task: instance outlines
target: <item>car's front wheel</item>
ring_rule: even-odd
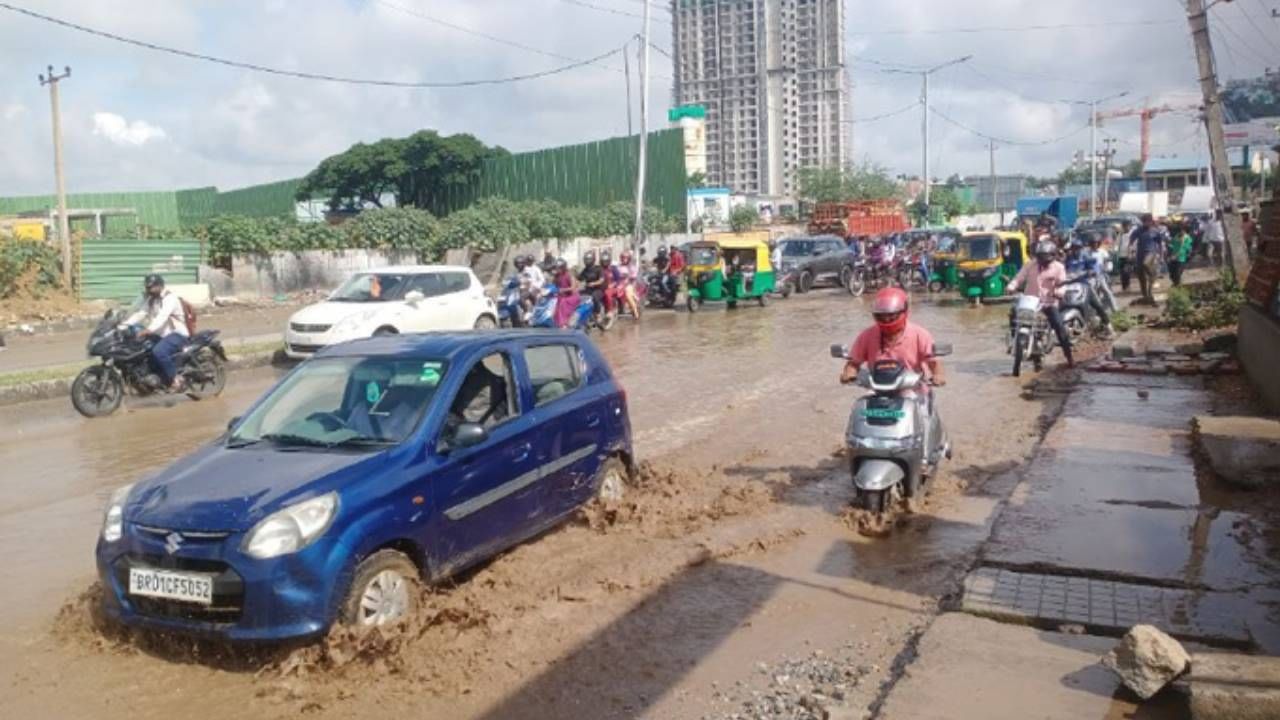
[[[357,566],[350,589],[343,605],[342,622],[363,629],[393,624],[411,615],[417,606],[420,582],[418,569],[407,556],[396,550],[384,549],[366,558]]]
[[[598,472],[596,495],[601,501],[607,501],[616,502],[622,500],[626,492],[628,473],[626,466],[618,457],[612,457],[603,464]]]
[[[492,315],[482,315],[474,322],[474,329],[481,330],[491,330],[497,328],[497,324]]]

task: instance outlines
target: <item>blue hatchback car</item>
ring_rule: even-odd
[[[593,497],[619,498],[634,464],[625,394],[596,347],[581,333],[516,330],[380,337],[331,346],[290,372],[218,439],[150,478],[112,493],[96,552],[107,614],[129,625],[249,641],[274,641],[322,634],[335,622],[372,626],[396,621],[414,610],[417,583],[440,580],[556,525]]]

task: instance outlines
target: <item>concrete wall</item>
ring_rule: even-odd
[[[391,250],[353,250],[331,251],[318,250],[313,251],[234,255],[232,259],[232,286],[234,296],[269,297],[306,290],[329,290],[337,287],[352,273],[369,269],[401,264],[416,264],[418,260],[416,252]]]
[[[1237,342],[1238,357],[1253,386],[1259,391],[1270,412],[1280,414],[1280,372],[1277,368],[1276,359],[1280,357],[1280,320],[1268,316],[1261,310],[1251,305],[1244,305],[1240,313]]]

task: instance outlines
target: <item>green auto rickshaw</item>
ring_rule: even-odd
[[[686,304],[689,312],[696,312],[705,302],[724,302],[733,309],[739,301],[756,300],[762,308],[768,301],[768,295],[775,291],[776,277],[771,261],[766,233],[724,233],[707,236],[704,240],[692,243],[689,249],[686,277],[688,290]]]
[[[968,232],[960,238],[958,245],[958,286],[962,296],[978,303],[984,300],[1004,297],[1006,286],[1029,260],[1026,237],[1022,232]]]

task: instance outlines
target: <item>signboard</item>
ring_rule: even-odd
[[[1268,146],[1280,145],[1280,74],[1271,74],[1252,79],[1227,81],[1221,95],[1224,118],[1224,135],[1228,146]]]

